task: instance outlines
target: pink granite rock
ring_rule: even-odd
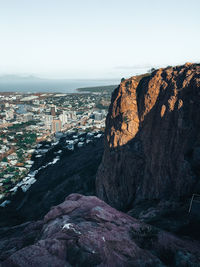
[[[185,257],[192,263],[195,264],[200,260],[200,247],[198,243],[191,242],[187,240],[187,242],[163,231],[160,231],[150,226],[146,225],[127,215],[114,209],[101,200],[96,197],[88,197],[77,194],[72,194],[66,198],[64,202],[50,210],[42,221],[27,224],[18,237],[18,243],[13,241],[13,236],[7,239],[7,245],[4,249],[1,242],[1,250],[0,259],[4,259],[2,263],[2,267],[42,267],[47,266],[51,267],[78,266],[110,266],[164,266],[167,261],[177,264]],[[26,234],[34,233],[32,241],[27,244]],[[169,252],[170,259],[166,256]],[[10,250],[5,254],[6,249]],[[172,265],[176,267],[181,265]],[[15,229],[15,237],[17,230]],[[16,245],[20,242],[20,246]]]

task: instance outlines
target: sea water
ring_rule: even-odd
[[[55,80],[51,79],[53,80],[44,80],[38,81],[40,80],[32,81],[10,81],[4,82],[0,81],[0,92],[8,92],[35,93],[42,92],[67,93],[75,93],[79,91],[75,90],[78,88],[87,87],[101,86],[117,84],[120,82],[117,80]]]

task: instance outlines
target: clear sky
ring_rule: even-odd
[[[127,77],[153,67],[180,64],[187,62],[200,62],[200,0],[194,0],[87,0],[0,0],[0,74],[31,74],[44,77],[59,78],[108,78]]]

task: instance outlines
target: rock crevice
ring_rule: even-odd
[[[108,115],[106,120],[105,143],[104,155],[97,174],[96,186],[97,194],[99,197],[118,209],[125,210],[129,209],[135,201],[140,201],[146,199],[179,199],[183,197],[188,196],[200,190],[200,183],[199,168],[197,163],[198,153],[200,146],[200,65],[188,63],[182,66],[171,67],[156,70],[150,75],[138,81],[133,77],[127,80],[122,81],[118,88],[113,93]]]
[[[24,225],[15,229],[15,233],[9,237],[1,238],[0,243],[0,263],[2,267],[11,267],[15,266],[22,267],[28,266],[39,267],[47,266],[51,267],[78,266],[135,266],[139,267],[148,266],[196,266],[199,261],[200,257],[199,253],[200,249],[199,243],[188,241],[178,238],[173,235],[143,223],[125,214],[114,209],[96,197],[88,197],[77,194],[71,194],[59,205],[52,208],[42,220]]]

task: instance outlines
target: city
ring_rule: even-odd
[[[67,94],[45,93],[32,94],[10,93],[0,93],[0,161],[0,206],[4,207],[10,202],[7,197],[14,195],[20,187],[25,193],[36,180],[36,174],[41,170],[52,164],[54,164],[59,160],[62,153],[83,147],[95,142],[95,140],[102,137],[105,125],[105,120],[110,99],[110,93],[94,92],[92,93]]]

